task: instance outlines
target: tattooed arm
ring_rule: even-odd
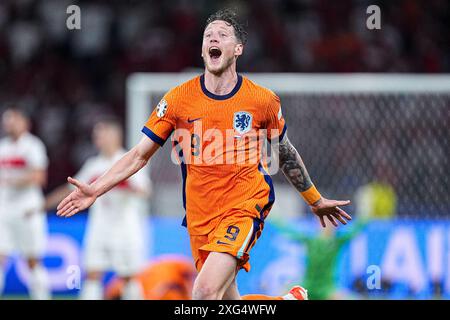
[[[343,224],[347,224],[346,219],[351,221],[351,217],[343,210],[338,207],[339,206],[349,205],[350,201],[344,201],[330,200],[325,198],[317,191],[299,154],[288,138],[286,133],[278,147],[280,167],[286,178],[297,190],[303,197],[310,206],[312,211],[318,216],[323,227],[326,227],[324,217],[327,217],[328,219],[333,225],[338,226],[336,219]]]
[[[300,156],[295,148],[291,143],[286,135],[285,135],[279,145],[279,155],[280,167],[289,182],[301,193],[309,189],[313,185],[311,179],[305,166]]]

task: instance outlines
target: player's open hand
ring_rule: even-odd
[[[71,193],[64,199],[60,203],[57,208],[57,215],[63,217],[68,217],[72,216],[81,211],[91,206],[95,201],[97,197],[94,192],[91,186],[88,185],[70,177],[69,176],[68,182],[78,188]]]
[[[311,206],[311,209],[319,218],[322,225],[325,229],[326,225],[323,217],[327,217],[330,222],[336,227],[338,226],[337,220],[344,225],[348,224],[346,220],[352,220],[351,216],[347,214],[347,213],[338,206],[344,206],[350,204],[349,200],[344,201],[332,200],[327,199],[322,197],[318,202]]]

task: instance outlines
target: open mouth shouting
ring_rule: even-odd
[[[213,63],[218,62],[222,54],[222,52],[218,47],[214,46],[209,48],[209,53],[208,51],[211,60]]]

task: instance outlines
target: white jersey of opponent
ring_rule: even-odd
[[[141,170],[127,180],[122,182],[111,190],[100,197],[96,201],[89,210],[90,219],[99,220],[107,224],[111,227],[115,226],[120,229],[132,224],[136,224],[137,216],[142,214],[142,197],[137,194],[135,189],[149,191],[150,187],[150,180],[143,170]],[[112,165],[124,155],[126,151],[122,149],[109,158],[102,155],[98,155],[88,159],[76,175],[76,179],[89,184],[93,182],[109,169]]]
[[[135,189],[150,191],[150,179],[144,170],[141,170],[131,177],[97,199],[90,209],[85,239],[84,263],[88,271],[101,271],[112,270],[121,275],[131,275],[139,271],[145,258],[146,229],[145,224],[145,215],[147,200],[136,193]],[[97,179],[125,154],[126,150],[120,150],[111,158],[100,155],[88,159],[75,177],[82,182],[91,183]]]
[[[41,187],[37,186],[16,186],[7,181],[13,181],[22,177],[32,170],[46,170],[48,163],[45,146],[40,139],[29,133],[25,133],[19,139],[15,140],[7,137],[0,140],[0,254],[9,255],[17,251],[27,257],[32,257],[36,258],[41,257],[44,253],[46,243],[47,225],[46,216],[42,210],[44,203],[44,197]]]
[[[8,137],[4,138],[0,140],[0,214],[20,215],[32,211],[40,210],[43,206],[45,199],[41,187],[37,186],[15,186],[8,183],[8,180],[13,180],[24,176],[32,170],[37,169],[46,170],[48,165],[48,160],[45,147],[41,140],[35,136],[29,133],[25,133],[16,141]]]

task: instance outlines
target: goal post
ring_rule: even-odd
[[[354,195],[364,193],[364,186],[377,181],[384,181],[392,187],[394,196],[390,200],[397,213],[403,216],[419,216],[423,214],[432,217],[450,213],[450,206],[448,173],[450,169],[448,151],[449,147],[450,99],[450,75],[394,74],[310,74],[278,73],[249,73],[244,75],[255,82],[270,89],[280,96],[283,110],[287,123],[289,137],[304,159],[314,181],[325,195],[355,199]],[[126,132],[128,148],[137,143],[142,136],[141,129],[151,112],[165,92],[189,79],[195,77],[198,73],[134,73],[127,80]],[[168,214],[181,209],[181,201],[174,201],[176,192],[181,197],[179,182],[179,173],[171,168],[170,157],[166,147],[164,152],[151,162],[152,179],[164,185],[162,194],[156,198],[161,204],[153,207],[157,213]],[[291,213],[302,210],[301,199],[292,200],[295,193],[279,175],[275,179],[277,199],[287,199],[276,202],[275,210]],[[368,201],[366,195],[360,198]],[[172,203],[179,202],[179,206]]]

